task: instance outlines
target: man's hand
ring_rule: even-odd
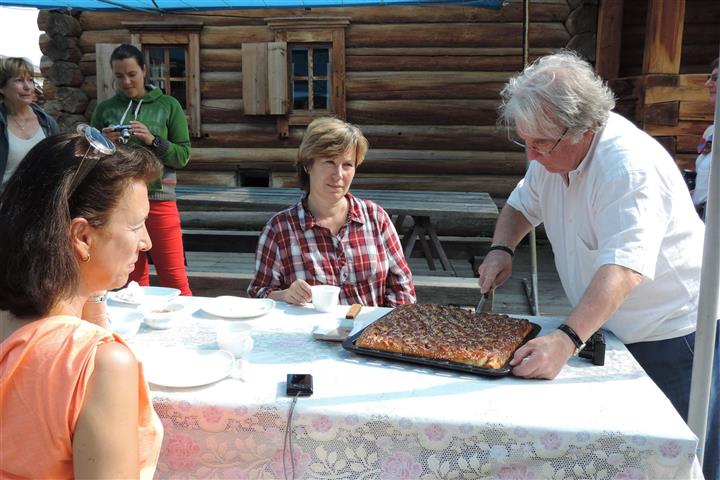
[[[303,305],[312,300],[312,297],[310,285],[305,281],[301,279],[297,279],[292,283],[288,289],[279,292],[279,299],[293,305]]]
[[[512,270],[512,256],[506,252],[498,250],[492,250],[486,256],[482,263],[478,268],[478,282],[481,292],[485,293],[494,289],[502,284],[511,276]]]
[[[568,336],[559,330],[555,330],[550,334],[530,340],[515,352],[510,364],[513,368],[513,374],[520,377],[531,378],[553,379],[557,376],[574,352],[575,346]]]

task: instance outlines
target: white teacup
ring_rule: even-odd
[[[253,328],[249,325],[237,322],[221,321],[216,329],[216,340],[220,349],[229,351],[237,358],[243,358],[254,348],[254,342],[250,333]]]
[[[338,304],[339,298],[340,287],[331,285],[317,285],[311,286],[312,298],[312,302],[315,309],[321,312],[329,312]]]

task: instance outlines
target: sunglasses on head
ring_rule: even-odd
[[[70,196],[74,192],[102,157],[115,153],[116,149],[115,145],[97,129],[87,124],[79,124],[76,129],[77,133],[83,134],[89,145],[80,162],[71,180],[70,187]],[[94,150],[94,154],[89,156],[90,150]]]

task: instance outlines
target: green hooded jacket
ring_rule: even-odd
[[[191,146],[186,116],[179,102],[173,97],[165,94],[159,89],[151,85],[146,85],[147,92],[140,100],[134,100],[119,92],[112,97],[98,104],[92,116],[91,125],[96,128],[101,129],[112,125],[125,124],[135,120],[144,124],[153,134],[161,139],[160,146],[152,150],[163,163],[163,172],[160,178],[148,184],[149,200],[175,200],[175,188],[177,177],[175,170],[186,166],[190,159]],[[136,138],[131,137],[128,144],[145,145]]]

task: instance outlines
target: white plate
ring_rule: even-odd
[[[234,365],[235,359],[231,352],[220,350],[202,351],[176,348],[155,348],[139,352],[139,357],[143,365],[143,369],[146,378],[150,383],[161,386],[181,388],[202,386],[213,383],[223,379],[229,375]]]
[[[180,290],[173,288],[150,286],[144,286],[146,287],[141,287],[144,294],[141,299],[130,301],[117,294],[121,291],[115,292],[108,292],[108,298],[114,302],[127,305],[139,305],[147,303],[151,303],[169,301],[180,295]]]
[[[216,298],[209,299],[203,303],[202,308],[205,312],[218,317],[236,319],[257,317],[264,315],[274,309],[275,303],[273,299],[255,299],[231,296],[220,296]]]

